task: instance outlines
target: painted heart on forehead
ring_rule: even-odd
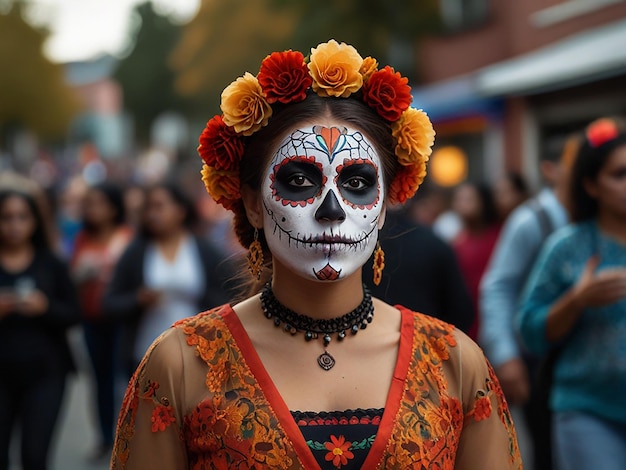
[[[343,126],[316,126],[295,129],[279,145],[263,179],[262,192],[265,236],[274,258],[298,274],[320,281],[333,281],[351,275],[365,263],[373,251],[384,219],[383,210],[384,187],[380,158],[368,139],[361,131]]]

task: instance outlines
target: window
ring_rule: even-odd
[[[485,23],[488,17],[489,9],[489,4],[488,0],[440,0],[441,16],[446,29],[454,32],[479,26]]]

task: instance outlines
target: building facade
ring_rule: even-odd
[[[414,92],[414,106],[424,109],[431,117],[438,135],[437,145],[453,145],[462,149],[467,156],[470,178],[492,181],[506,171],[520,171],[534,187],[540,185],[536,162],[542,152],[552,151],[569,134],[601,115],[626,115],[626,0],[534,0],[514,1],[492,0],[440,0],[446,32],[421,42],[418,54],[422,83]]]

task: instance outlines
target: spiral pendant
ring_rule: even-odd
[[[318,358],[317,360],[318,364],[323,370],[327,371],[331,369],[335,364],[336,362],[334,358],[331,354],[326,351],[323,352]]]

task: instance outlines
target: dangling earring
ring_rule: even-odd
[[[250,244],[247,259],[249,272],[259,280],[261,275],[263,264],[263,252],[261,244],[258,239],[258,230],[256,227],[254,230],[254,241]]]
[[[373,273],[373,281],[376,286],[380,284],[382,277],[383,270],[385,266],[384,257],[385,257],[384,252],[378,241],[374,252]]]

